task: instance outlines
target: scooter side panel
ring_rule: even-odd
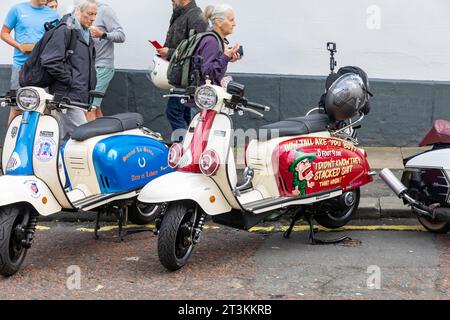
[[[101,192],[104,194],[117,193],[140,189],[148,183],[158,177],[173,171],[167,164],[168,154],[168,149],[166,145],[161,142],[146,136],[124,135],[106,138],[97,143],[93,151],[93,161],[97,178],[100,184]]]
[[[53,193],[55,197],[63,208],[72,209],[73,207],[68,200],[64,190],[63,182],[61,178],[65,179],[63,165],[59,150],[59,142],[60,136],[59,125],[56,119],[51,116],[42,115],[40,119],[37,127],[33,149],[33,165],[35,176],[45,181],[47,185]]]
[[[194,201],[209,215],[217,215],[230,212],[232,209],[220,190],[212,179],[201,174],[180,172],[174,172],[165,175],[154,180],[145,186],[138,196],[138,200],[144,203],[161,203],[185,200],[190,200]]]
[[[291,137],[282,137],[265,141],[252,140],[249,145],[246,154],[246,162],[249,167],[253,168],[255,172],[255,176],[253,180],[253,185],[262,193],[264,198],[280,197],[279,183],[277,183],[277,177],[279,166],[277,161],[272,161],[273,154],[279,147],[279,145],[294,139],[299,139],[309,137],[331,138],[329,132],[325,131],[308,135],[304,135]],[[255,201],[259,199],[254,199]]]
[[[281,143],[274,152],[272,157],[273,167],[279,169],[275,171],[279,190],[281,195],[286,197],[293,196],[302,196],[311,195],[331,190],[338,188],[342,188],[344,192],[355,189],[373,181],[373,178],[369,176],[370,167],[367,161],[365,153],[347,141],[335,138],[303,137],[302,138],[289,140]]]
[[[429,152],[424,153],[413,158],[406,164],[406,167],[413,168],[438,168],[450,171],[450,149],[440,149],[442,150],[437,150]]]
[[[17,135],[18,137],[18,132],[22,118],[22,116],[20,115],[13,119],[13,120],[8,128],[3,146],[2,157],[2,168],[3,172],[6,172],[6,168],[10,158],[13,152],[16,145]]]
[[[41,180],[33,176],[17,176],[5,175],[0,177],[0,206],[5,206],[17,203],[23,203],[23,202],[31,204],[38,212],[41,216],[48,216],[60,212],[62,208],[61,207],[46,184]]]

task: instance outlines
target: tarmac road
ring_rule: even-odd
[[[399,221],[391,219],[389,229],[417,231],[396,231],[368,230],[366,222],[358,223],[363,230],[346,230],[339,233],[321,233],[320,237],[335,237],[346,233],[354,240],[340,245],[314,246],[307,244],[308,233],[304,231],[294,232],[291,240],[285,240],[277,229],[264,229],[250,233],[212,225],[205,231],[201,242],[194,252],[187,266],[177,273],[169,273],[159,263],[156,249],[157,239],[152,233],[148,232],[128,236],[122,244],[117,240],[115,230],[102,232],[100,241],[94,240],[92,231],[80,228],[92,228],[91,224],[47,222],[41,224],[32,249],[27,256],[23,269],[12,278],[0,278],[0,299],[238,299],[429,299],[449,299],[450,279],[450,235],[437,236],[420,230],[415,220]]]

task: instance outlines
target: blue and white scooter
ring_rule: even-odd
[[[72,108],[90,109],[90,105],[72,102],[62,97],[50,95],[42,88],[29,87],[18,90],[17,95],[11,94],[0,98],[1,107],[18,106],[24,114],[15,118],[8,129],[3,147],[2,162],[3,176],[0,176],[0,275],[11,276],[19,270],[32,243],[39,216],[49,216],[62,211],[97,211],[96,238],[99,227],[100,214],[116,214],[119,219],[119,234],[122,239],[122,225],[128,221],[141,225],[151,222],[160,211],[156,205],[142,205],[137,202],[137,197],[140,191],[147,183],[160,176],[173,171],[167,164],[168,148],[162,141],[161,136],[143,127],[143,117],[135,113],[126,113],[100,119],[78,127],[67,142],[60,148],[60,130],[58,122],[54,115]]]

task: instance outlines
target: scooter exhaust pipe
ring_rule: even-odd
[[[389,169],[385,169],[380,172],[380,177],[400,199],[402,199],[409,203],[413,209],[415,213],[421,216],[427,216],[434,220],[436,219],[440,221],[450,222],[450,208],[446,208],[438,207],[437,208],[429,207],[417,201],[407,194],[408,189]]]
[[[399,198],[402,198],[402,195],[407,192],[407,188],[389,169],[385,169],[381,171],[379,175],[382,180],[390,187]]]

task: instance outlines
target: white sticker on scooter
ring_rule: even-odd
[[[21,161],[19,156],[15,151],[11,156],[7,164],[6,171],[13,171],[20,167],[21,165]]]
[[[35,145],[34,150],[35,157],[40,161],[47,162],[51,160],[55,157],[57,146],[56,148],[56,144],[54,140],[50,138],[40,138]]]
[[[24,182],[25,187],[26,185],[27,191],[31,197],[36,199],[39,198],[40,198],[41,194],[38,184],[38,182],[33,180],[28,180]]]
[[[179,164],[179,168],[183,168],[189,166],[191,163],[192,165],[192,157],[191,152],[186,152],[181,159]]]

